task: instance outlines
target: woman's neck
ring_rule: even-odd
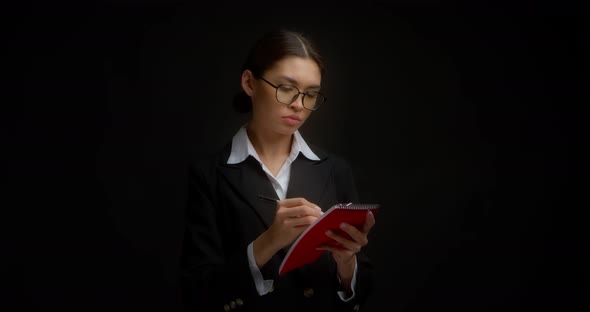
[[[273,159],[287,157],[290,152],[292,143],[292,135],[284,135],[266,131],[260,127],[259,127],[254,124],[249,124],[247,128],[247,133],[250,140],[258,155],[263,159]]]

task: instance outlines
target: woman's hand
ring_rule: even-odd
[[[320,250],[327,250],[331,252],[337,265],[338,272],[342,285],[346,290],[350,291],[353,274],[356,263],[356,259],[355,255],[365,246],[368,244],[368,234],[375,223],[375,218],[371,211],[368,211],[366,220],[362,228],[358,229],[354,226],[344,223],[340,225],[341,230],[348,234],[350,238],[335,233],[329,230],[326,234],[337,242],[339,246],[328,245],[326,244],[318,248]]]
[[[304,231],[307,227],[323,214],[321,208],[303,198],[290,198],[277,202],[277,208],[273,224],[262,234],[254,241],[253,247],[257,265],[260,269],[277,251],[294,242],[298,235]]]

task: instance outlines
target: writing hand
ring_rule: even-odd
[[[258,267],[261,268],[277,251],[294,242],[298,235],[304,231],[307,227],[321,216],[322,212],[318,206],[308,201],[304,198],[290,198],[277,202],[275,217],[272,225],[254,241],[254,253]]]

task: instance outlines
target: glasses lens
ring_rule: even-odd
[[[286,104],[290,104],[295,101],[298,95],[299,95],[299,91],[293,86],[287,85],[282,85],[277,88],[277,100],[282,103]]]
[[[289,85],[280,85],[277,89],[276,97],[278,101],[284,104],[291,104],[296,100],[299,95],[299,91],[296,87]],[[325,98],[322,94],[313,91],[307,92],[303,99],[303,106],[310,110],[314,110],[318,108],[321,104],[325,102]]]
[[[317,92],[308,92],[304,98],[303,104],[305,108],[312,110],[314,110],[318,108],[324,101],[324,99],[325,99],[323,95]]]

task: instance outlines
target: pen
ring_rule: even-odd
[[[258,198],[262,200],[267,200],[265,201],[273,202],[275,203],[279,201],[279,200],[274,198],[268,197],[262,195],[258,195]]]

